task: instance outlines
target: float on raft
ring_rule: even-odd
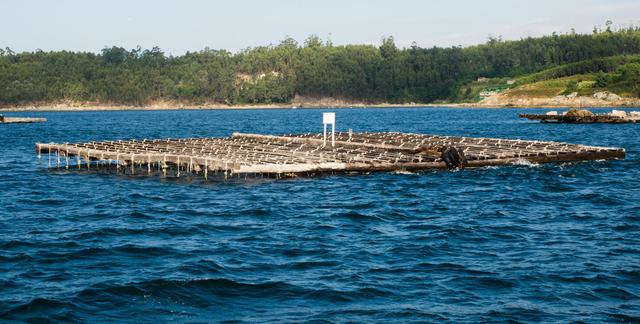
[[[626,151],[622,148],[590,146],[555,142],[429,135],[386,132],[367,132],[363,133],[341,132],[334,135],[334,141],[328,142],[323,138],[323,134],[293,134],[280,136],[236,133],[229,137],[217,138],[201,138],[111,141],[80,143],[36,143],[36,151],[39,158],[48,159],[49,168],[74,168],[92,170],[106,170],[129,174],[167,175],[196,174],[208,177],[215,175],[248,175],[280,177],[312,176],[327,173],[364,173],[376,171],[418,171],[438,169],[456,169],[526,163],[566,162],[595,160],[624,159]]]
[[[551,111],[544,114],[519,114],[520,118],[525,118],[531,120],[538,120],[542,122],[574,123],[636,123],[640,122],[640,112],[634,111],[628,113],[624,111],[614,110],[610,113],[602,114],[596,114],[588,110],[582,110],[572,109],[561,114],[556,111]]]

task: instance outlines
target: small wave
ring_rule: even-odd
[[[137,210],[134,210],[130,212],[128,216],[129,217],[133,219],[140,219],[138,220],[147,219],[153,219],[153,217],[148,215],[145,213],[141,211]]]
[[[8,241],[0,243],[0,249],[5,250],[5,249],[22,248],[28,248],[33,247],[38,245],[37,243],[33,242],[22,241],[14,240],[10,240],[12,241]]]
[[[210,292],[218,292],[232,295],[236,294],[244,296],[261,296],[270,294],[287,293],[293,291],[302,291],[299,287],[279,281],[256,283],[245,283],[236,281],[229,279],[219,278],[217,279],[203,279],[181,280],[160,279],[116,287],[116,289],[123,289],[136,288],[130,290],[133,294],[137,294],[142,291],[146,293],[159,293],[170,292],[174,289],[204,289]]]
[[[428,224],[409,224],[411,225],[404,226],[404,229],[408,231],[415,231],[413,230],[420,231],[438,231],[443,229],[440,225]]]
[[[507,289],[515,287],[516,283],[511,280],[494,277],[480,276],[465,276],[461,277],[454,277],[448,281],[463,289],[472,291],[477,288],[483,289],[494,290]]]
[[[600,275],[591,277],[582,275],[566,275],[554,274],[550,274],[546,276],[549,280],[562,282],[567,283],[581,283],[588,284],[593,283],[593,284],[607,280],[611,280],[614,278],[609,277],[605,277]]]
[[[95,247],[82,249],[68,252],[57,252],[39,251],[35,256],[40,262],[48,264],[73,261],[81,259],[88,259],[106,257],[135,256],[139,258],[147,258],[168,255],[175,255],[179,253],[172,248],[166,247],[156,247],[138,246],[129,244],[125,245],[107,248],[99,248]]]
[[[0,319],[14,320],[18,321],[35,322],[47,322],[52,320],[72,322],[80,320],[74,315],[75,306],[72,303],[62,302],[56,300],[43,298],[35,298],[29,302],[15,307],[9,310],[4,313],[0,313]]]
[[[200,260],[194,263],[186,264],[180,267],[180,271],[193,275],[198,276],[203,276],[207,275],[209,276],[215,274],[222,274],[226,272],[226,268],[223,265],[219,264],[212,260]]]
[[[515,323],[524,322],[544,322],[551,314],[548,313],[529,305],[520,306],[520,305],[513,306],[509,305],[509,306],[498,309],[491,310],[482,316],[484,322],[517,322]]]
[[[143,256],[147,257],[152,256],[157,256],[177,254],[175,249],[167,247],[144,246],[140,246],[129,244],[121,246],[109,250],[113,250],[116,252]]]
[[[404,170],[395,170],[397,171],[393,171],[392,174],[401,175],[414,175],[418,173],[416,173]]]
[[[89,232],[80,233],[70,237],[74,240],[83,240],[100,239],[107,240],[113,237],[133,236],[144,235],[172,236],[189,235],[199,234],[204,232],[200,227],[196,226],[185,227],[167,226],[166,227],[152,228],[121,228],[115,227],[111,228],[109,227],[99,228]]]
[[[463,273],[476,276],[486,276],[495,275],[494,273],[490,272],[471,269],[459,264],[445,262],[443,263],[431,263],[423,262],[418,265],[417,268],[426,271],[430,271],[448,273]]]
[[[616,275],[623,277],[633,280],[638,280],[640,283],[640,270],[621,270],[615,273],[618,274]]]
[[[636,300],[640,297],[628,291],[618,287],[608,287],[606,288],[598,288],[594,289],[595,293],[605,296],[611,299],[621,300],[623,301]]]
[[[300,261],[302,262],[297,262],[290,264],[287,265],[288,268],[298,270],[314,269],[326,267],[335,267],[340,265],[340,263],[336,261]]]
[[[18,254],[18,255],[7,257],[9,256],[4,256],[0,255],[0,262],[2,263],[17,262],[32,261],[36,259],[30,256],[31,255],[23,254]]]
[[[273,215],[273,213],[270,208],[262,207],[256,207],[252,208],[241,210],[241,214],[248,216],[254,217],[265,216],[269,216]]]
[[[540,164],[531,162],[525,159],[518,159],[510,163],[516,166],[524,166],[534,168],[538,168],[541,166]]]
[[[613,230],[619,232],[640,232],[640,227],[639,225],[631,224],[621,224],[613,227]]]
[[[636,316],[628,314],[614,313],[608,313],[607,315],[612,318],[616,320],[616,322],[625,323],[636,323],[640,322],[640,316]]]
[[[379,221],[384,221],[384,219],[378,216],[359,213],[355,211],[351,211],[344,213],[340,213],[334,216],[337,217],[346,218],[351,220],[358,221],[370,220]]]
[[[148,231],[144,229],[126,228],[108,227],[110,228],[100,228],[89,232],[85,232],[72,236],[73,239],[78,240],[94,239],[99,238],[104,238],[112,236],[136,235],[143,234]]]
[[[204,306],[214,303],[221,298],[238,298],[242,299],[253,298],[264,298],[278,300],[286,300],[296,297],[305,296],[314,300],[326,300],[331,301],[348,299],[348,293],[326,289],[309,289],[279,281],[254,283],[245,283],[223,278],[216,279],[202,279],[180,280],[160,279],[116,286],[101,284],[85,290],[78,294],[77,299],[86,301],[99,300],[112,300],[117,303],[129,301],[131,297],[164,299],[187,304],[198,304]]]
[[[38,199],[34,199],[27,198],[23,199],[20,199],[19,202],[31,205],[42,205],[50,207],[55,206],[60,206],[64,205],[67,201],[60,199],[48,198]]]

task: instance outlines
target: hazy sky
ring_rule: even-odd
[[[464,0],[433,1],[423,0],[331,0],[313,1],[275,0],[267,1],[247,0],[206,1],[200,0],[110,0],[2,0],[0,4],[0,48],[8,46],[16,51],[51,50],[98,51],[106,46],[118,45],[129,49],[139,45],[145,48],[159,46],[168,53],[180,54],[205,48],[222,48],[234,51],[250,46],[276,44],[286,36],[290,36],[301,42],[310,34],[315,34],[324,39],[330,36],[334,44],[358,43],[379,44],[382,36],[393,35],[398,46],[408,46],[414,41],[422,47],[438,46],[467,45],[485,42],[489,36],[502,36],[507,39],[548,34],[554,31],[567,32],[573,27],[579,32],[590,32],[594,25],[602,25],[610,18],[616,26],[640,23],[640,1],[620,0],[486,0],[482,1]]]

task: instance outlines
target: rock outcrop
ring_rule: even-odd
[[[596,92],[593,96],[593,98],[602,100],[613,101],[617,101],[622,99],[619,95],[607,91],[604,91],[600,92]]]

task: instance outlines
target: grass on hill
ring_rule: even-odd
[[[560,78],[547,80],[521,85],[509,91],[507,95],[511,97],[554,97],[560,95],[566,95],[576,91],[580,95],[587,95],[595,93],[594,87],[596,76],[595,74],[579,74]]]
[[[479,102],[482,98],[482,94],[506,92],[509,97],[553,97],[561,95],[568,95],[574,92],[581,96],[591,96],[597,92],[606,91],[626,97],[640,97],[640,55],[623,55],[585,61],[555,67],[532,74],[520,76],[514,79],[516,83],[512,85],[507,84],[508,78],[501,78],[489,79],[482,82],[474,81],[459,88],[458,101],[465,102]]]
[[[640,55],[621,55],[583,61],[554,67],[535,73],[518,77],[516,84],[521,85],[533,83],[541,81],[555,79],[582,74],[596,73],[601,71],[607,73],[611,73],[616,71],[621,66],[632,63],[640,63]]]
[[[462,102],[467,102],[471,103],[480,101],[484,97],[480,94],[487,93],[499,93],[509,89],[513,87],[513,85],[509,85],[508,82],[511,78],[490,78],[483,81],[474,81],[464,86],[460,87],[457,96],[457,101]]]

